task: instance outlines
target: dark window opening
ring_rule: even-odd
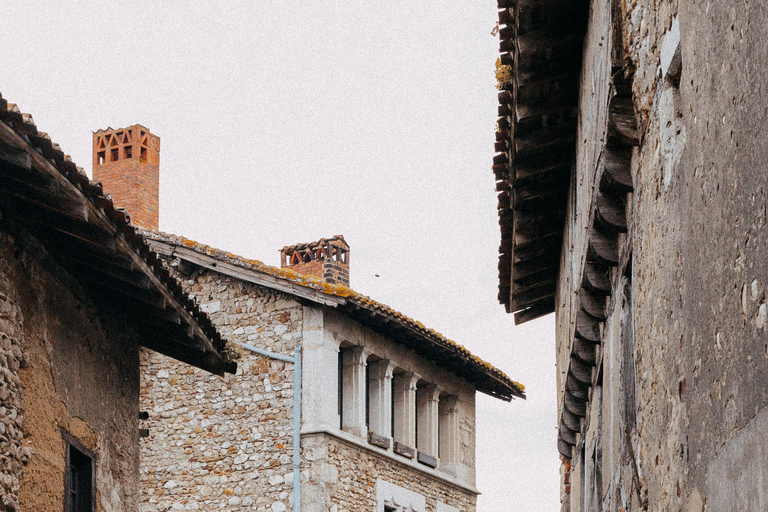
[[[125,152],[125,158],[129,159],[132,158],[132,146],[127,146],[124,148]]]
[[[118,148],[113,148],[115,149],[111,149],[111,161],[117,161],[119,158],[119,152]]]
[[[414,434],[416,442],[416,447],[414,447],[418,450],[420,448],[419,444],[419,412],[418,403],[417,401],[416,415],[415,413],[414,424]]]
[[[99,151],[97,154],[98,162],[100,165],[105,163],[105,151]]]
[[[370,427],[370,366],[366,363],[365,372],[365,420],[366,428],[369,429]]]
[[[94,510],[93,503],[92,487],[93,481],[93,461],[91,457],[70,444],[68,446],[68,469],[67,496],[69,501],[69,505],[67,509],[70,512],[91,512]]]
[[[343,428],[343,387],[344,383],[343,374],[343,350],[340,349],[338,353],[338,404],[339,424],[339,428]]]
[[[391,398],[390,402],[391,418],[390,431],[390,435],[394,440],[395,422],[395,399],[394,401],[395,393],[395,388],[394,377],[390,380],[391,390],[390,396]]]
[[[145,147],[141,147],[140,155],[140,159],[145,160],[147,160],[147,150]]]

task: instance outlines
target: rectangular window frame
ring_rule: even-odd
[[[78,439],[65,431],[61,431],[64,444],[65,456],[64,489],[64,512],[92,512],[96,510],[95,503],[96,489],[95,484],[96,454],[83,445]],[[77,481],[73,477],[73,467],[79,467],[81,471],[85,470],[86,479]],[[86,494],[85,498],[78,503],[72,501],[72,494],[82,495]]]

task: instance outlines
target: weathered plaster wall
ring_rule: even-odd
[[[54,263],[37,242],[6,215],[0,221],[0,422],[0,510],[48,511],[61,509],[64,501],[65,447],[61,430],[65,430],[98,455],[95,464],[96,508],[104,512],[130,511],[137,509],[138,479],[138,341],[127,326],[98,311],[76,283]]]
[[[292,476],[293,365],[264,357],[245,351],[235,376],[217,377],[147,350],[142,359],[141,407],[150,413],[150,421],[146,422],[151,435],[142,441],[141,483],[142,487],[142,511],[167,510],[268,510],[279,512],[291,508]],[[302,305],[285,295],[213,272],[198,270],[189,275],[177,270],[177,276],[183,280],[186,288],[209,314],[220,332],[231,341],[244,343],[292,357],[294,348],[302,339]]]
[[[442,503],[441,507],[452,506],[463,512],[474,512],[476,508],[476,498],[475,494],[444,482],[399,463],[395,460],[326,434],[302,435],[302,457],[308,467],[302,470],[302,511],[307,512],[342,512],[379,511],[377,497],[377,480],[384,480],[424,497],[427,512],[436,512],[438,503]]]
[[[760,133],[765,123],[768,92],[768,6],[745,2],[694,1],[677,6],[677,2],[639,0],[625,3],[625,30],[629,61],[634,70],[633,93],[644,137],[633,158],[634,193],[631,212],[632,268],[628,286],[633,306],[631,318],[636,371],[623,366],[619,351],[622,347],[621,289],[613,289],[611,313],[603,328],[602,435],[595,435],[596,411],[592,406],[587,425],[587,447],[600,445],[602,452],[602,503],[637,511],[646,498],[649,510],[699,511],[762,510],[768,499],[768,479],[763,478],[765,463],[758,455],[765,442],[764,425],[768,402],[768,307],[765,296],[768,254],[768,177],[762,167],[768,159],[768,149]],[[683,69],[679,89],[660,77],[659,47],[676,14],[679,19]],[[625,426],[622,415],[626,378],[636,381],[635,423]],[[573,475],[579,477],[579,461],[575,459]],[[578,497],[571,496],[570,507],[580,505]],[[594,45],[586,51],[602,52]],[[634,454],[636,473],[629,454]]]
[[[715,497],[708,487],[708,468],[717,455],[734,438],[751,435],[745,428],[768,403],[768,359],[764,286],[767,278],[768,236],[765,231],[768,181],[759,163],[768,161],[768,149],[759,133],[765,120],[768,7],[749,3],[697,2],[681,6],[680,19],[683,71],[679,92],[671,87],[660,95],[638,163],[640,189],[635,216],[638,221],[636,261],[637,302],[636,319],[640,409],[654,411],[639,418],[638,427],[650,501],[693,510]],[[665,157],[664,130],[671,122],[679,124],[671,160]],[[739,491],[767,496],[768,482]],[[718,510],[740,510],[736,502]]]

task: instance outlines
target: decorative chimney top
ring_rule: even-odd
[[[343,236],[337,235],[329,239],[323,238],[315,242],[287,246],[281,249],[281,268],[288,268],[301,274],[318,277],[329,284],[349,286],[349,248]]]
[[[99,130],[93,133],[93,180],[102,182],[106,192],[111,195],[116,206],[122,207],[128,210],[133,224],[157,231],[159,222],[159,160],[160,138],[150,133],[146,127],[137,124],[126,128]]]

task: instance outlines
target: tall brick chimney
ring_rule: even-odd
[[[349,286],[349,247],[341,234],[328,239],[323,238],[315,242],[284,247],[281,251],[281,268],[287,268],[299,273],[320,278],[327,283]]]
[[[160,139],[143,126],[137,124],[126,128],[99,130],[93,134],[93,180],[102,182],[105,191],[112,196],[115,206],[124,208],[130,213],[132,224],[157,231],[159,222],[159,161]]]

